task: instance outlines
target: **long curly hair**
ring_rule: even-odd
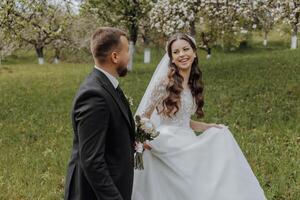
[[[198,62],[197,49],[196,45],[188,35],[182,33],[178,33],[171,36],[167,44],[167,52],[170,58],[169,70],[168,75],[168,81],[166,89],[168,94],[168,96],[163,100],[161,109],[157,108],[158,112],[159,113],[171,118],[178,112],[180,104],[180,95],[183,90],[183,85],[182,85],[184,78],[180,75],[180,71],[178,67],[172,62],[172,50],[171,48],[173,43],[177,40],[184,40],[188,42],[192,48],[196,55],[192,64],[191,68],[190,77],[189,75],[188,85],[195,100],[197,106],[196,115],[198,118],[202,118],[204,115],[203,109],[204,103],[204,99],[203,92],[204,88],[202,78],[202,73],[199,67]]]

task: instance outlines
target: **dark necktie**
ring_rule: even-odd
[[[121,88],[118,86],[116,89],[117,92],[122,101],[127,109],[127,112],[129,108],[128,107],[129,105],[127,100]]]

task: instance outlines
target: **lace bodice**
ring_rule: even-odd
[[[160,121],[160,125],[170,125],[182,127],[190,127],[190,121],[191,117],[196,111],[196,104],[193,97],[190,89],[189,88],[185,88],[181,93],[181,103],[180,103],[178,112],[171,118],[166,116],[160,115],[159,114]],[[166,87],[166,83],[164,82],[160,82],[162,83],[157,84],[151,94],[151,96],[148,101],[147,105],[144,111],[142,111],[141,116],[149,118],[151,118],[151,114],[155,111],[157,105],[158,106],[162,106],[162,101],[166,98],[167,94]]]

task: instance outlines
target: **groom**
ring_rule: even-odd
[[[68,167],[65,188],[65,200],[130,200],[132,191],[133,177],[134,133],[135,126],[128,102],[119,85],[117,78],[125,76],[127,72],[127,66],[129,59],[129,54],[128,41],[125,33],[117,28],[105,27],[101,27],[92,35],[91,42],[91,50],[95,62],[95,66],[93,70],[82,84],[74,100],[72,115],[72,122],[74,134],[72,154]]]

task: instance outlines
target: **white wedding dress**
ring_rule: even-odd
[[[152,150],[145,150],[143,157],[145,170],[135,170],[132,200],[266,200],[264,192],[249,165],[228,127],[218,128],[209,128],[198,136],[195,133],[190,127],[190,123],[191,115],[195,113],[196,107],[190,89],[186,88],[181,94],[181,105],[176,115],[172,119],[160,116],[160,125],[156,127],[160,134],[157,138],[150,142]],[[143,116],[147,116],[147,112],[152,112],[161,101],[165,95],[165,85],[157,84],[155,91],[152,92],[151,97],[148,101],[147,108],[142,112]]]

